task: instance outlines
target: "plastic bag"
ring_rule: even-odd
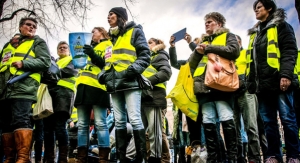
[[[186,65],[181,66],[178,76],[177,81],[175,86],[166,97],[167,98],[171,98],[172,102],[187,116],[192,119],[192,120],[197,121],[198,114],[199,110],[199,105],[195,95],[194,92],[193,85],[194,87],[194,80],[191,74],[190,69],[189,63],[184,64]]]
[[[33,118],[34,120],[41,119],[45,118],[53,114],[53,110],[52,99],[48,91],[47,85],[45,84],[41,84],[38,90],[37,97],[37,103],[36,103],[33,109]]]

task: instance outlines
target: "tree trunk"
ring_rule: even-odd
[[[295,0],[295,5],[296,11],[297,9],[299,24],[300,22],[300,0]]]
[[[4,5],[7,0],[1,0],[0,3],[0,18],[1,18],[3,13],[3,9]]]

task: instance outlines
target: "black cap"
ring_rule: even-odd
[[[109,12],[112,12],[116,14],[122,18],[127,21],[128,19],[128,17],[126,9],[122,7],[116,7],[112,8]]]

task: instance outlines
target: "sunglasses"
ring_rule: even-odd
[[[26,26],[31,27],[31,26],[35,29],[37,29],[37,26],[35,24],[29,23],[25,23]]]
[[[61,46],[63,47],[59,47],[58,49],[67,49],[69,47]]]

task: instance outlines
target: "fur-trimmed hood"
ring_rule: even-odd
[[[210,41],[208,40],[213,40],[213,38],[224,33],[229,33],[230,31],[228,28],[222,27],[214,31],[212,35],[204,34],[202,34],[200,38],[201,38],[201,42]]]
[[[151,49],[149,49],[155,53],[160,50],[164,50],[166,47],[164,43],[160,43],[162,44],[159,44],[155,46]]]
[[[269,25],[273,25],[275,24],[277,26],[281,23],[285,21],[286,17],[286,14],[284,9],[280,8],[279,8],[268,18],[270,19],[267,24],[266,27],[271,26]],[[248,35],[250,35],[257,32],[258,31],[258,27],[261,22],[260,21],[256,23],[252,28],[248,30]]]

